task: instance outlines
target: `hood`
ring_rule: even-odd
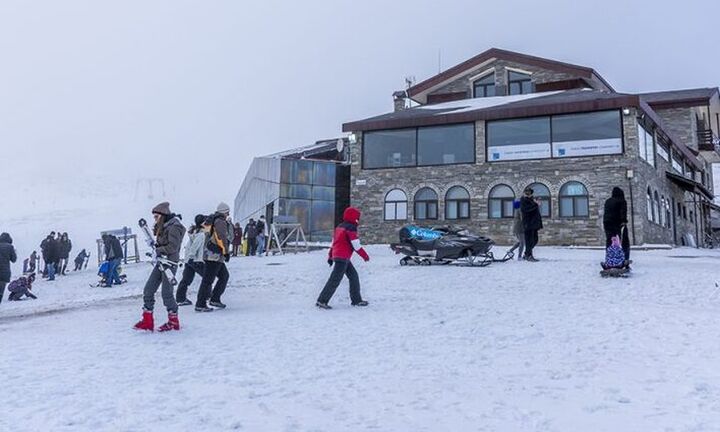
[[[618,198],[625,199],[624,192],[621,188],[617,187],[614,187],[612,191],[611,196],[614,198]]]
[[[8,233],[4,232],[5,233],[0,234],[0,243],[3,243],[12,244],[12,239],[10,235]]]
[[[356,208],[352,207],[348,207],[344,212],[343,214],[343,218],[344,222],[355,224],[359,224],[360,216],[361,218],[361,211]]]

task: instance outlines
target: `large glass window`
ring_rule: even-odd
[[[551,212],[550,197],[550,193],[549,188],[545,185],[541,183],[533,183],[528,186],[533,190],[533,196],[540,201],[540,208],[541,216],[546,217],[550,217]]]
[[[589,196],[586,188],[581,182],[572,181],[563,185],[560,190],[559,197],[559,205],[560,217],[569,218],[584,218],[589,217]]]
[[[312,189],[310,185],[298,184],[280,184],[280,195],[281,197],[301,199],[311,199],[312,195]]]
[[[566,157],[585,156],[622,153],[622,136],[620,118],[620,114],[619,110],[552,116],[552,145],[554,157]]]
[[[646,193],[646,201],[647,215],[648,221],[654,222],[655,218],[654,213],[654,208],[652,198],[652,194],[650,189],[648,186]]]
[[[416,220],[434,219],[438,219],[438,196],[436,192],[429,188],[422,188],[416,193],[414,201],[414,209],[415,213],[414,216]]]
[[[414,166],[416,163],[416,129],[404,129],[400,130],[389,130],[368,132],[364,134],[363,153],[363,168],[369,168],[398,167],[409,166]]]
[[[457,219],[470,219],[470,195],[466,189],[460,186],[454,186],[448,190],[445,201],[446,219],[452,220]]]
[[[492,188],[489,194],[488,205],[489,218],[513,218],[513,203],[515,195],[512,189],[506,185],[501,184]]]
[[[317,200],[334,201],[335,197],[335,188],[326,186],[313,186],[312,191],[312,199]]]
[[[662,223],[661,210],[658,192],[656,190],[654,193],[654,211],[655,219],[654,221],[659,224],[661,224]]]
[[[326,186],[335,186],[336,170],[336,165],[333,163],[328,163],[314,162],[314,173],[313,184],[317,185]]]
[[[682,174],[683,171],[682,162],[674,156],[672,158],[672,168],[679,173]]]
[[[510,95],[527,94],[532,92],[532,84],[530,75],[513,71],[508,71],[508,91]]]
[[[314,240],[324,240],[328,241],[332,239],[332,235],[334,230],[335,214],[335,205],[334,201],[329,201],[313,200],[311,206],[312,216],[310,220],[310,231],[312,234]]]
[[[654,135],[650,132],[643,126],[640,124],[638,124],[638,130],[639,152],[641,158],[649,163],[650,165],[655,166],[655,144]]]
[[[549,158],[551,154],[550,135],[550,117],[538,117],[536,118],[493,121],[487,123],[487,149],[489,161]]]
[[[473,123],[457,125],[419,128],[417,137],[418,143],[418,165],[434,165],[464,163],[472,163],[475,159],[475,148],[474,125]]]
[[[407,196],[401,189],[394,189],[386,194],[384,205],[384,220],[407,220]]]
[[[482,97],[490,97],[496,95],[495,88],[495,76],[494,71],[478,79],[473,82],[473,97],[477,98]]]

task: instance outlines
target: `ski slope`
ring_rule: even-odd
[[[333,299],[331,312],[315,309],[314,301],[329,273],[324,252],[261,258],[234,258],[230,264],[231,280],[225,296],[226,310],[201,315],[185,307],[180,310],[181,331],[168,334],[137,333],[130,328],[140,316],[142,285],[151,268],[146,263],[127,267],[130,283],[114,289],[88,288],[95,278],[92,270],[36,285],[39,300],[0,304],[0,393],[6,409],[0,420],[2,431],[227,431],[714,431],[720,429],[720,374],[717,361],[720,350],[720,294],[715,284],[720,257],[717,251],[682,249],[634,253],[635,271],[630,279],[601,279],[598,274],[602,251],[538,248],[539,263],[510,262],[485,268],[401,267],[387,246],[370,246],[370,263],[356,262],[368,308],[351,308],[345,281]],[[156,326],[166,318],[158,294]],[[194,301],[198,281],[189,290]]]

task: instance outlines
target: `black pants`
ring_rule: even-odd
[[[207,307],[208,297],[211,301],[220,302],[221,297],[225,290],[229,279],[229,274],[224,262],[218,261],[204,261],[204,271],[201,284],[199,289],[196,303],[196,307]],[[217,277],[217,282],[212,290],[211,289],[213,282]]]
[[[611,245],[612,241],[611,242],[612,237],[617,235],[621,235],[621,245],[624,252],[626,262],[630,260],[630,244],[628,232],[627,228],[623,229],[619,227],[605,227],[606,243],[606,249]],[[622,230],[622,235],[620,234]]]
[[[181,281],[179,282],[176,294],[176,300],[178,303],[187,300],[187,291],[188,287],[193,281],[196,273],[202,278],[204,273],[204,263],[202,262],[188,261],[184,267]]]
[[[335,260],[333,269],[329,278],[319,296],[317,301],[321,303],[328,303],[334,294],[344,275],[348,278],[350,285],[350,293],[351,303],[355,304],[361,301],[360,286],[359,277],[357,272],[352,264],[349,260]]]
[[[248,241],[248,245],[246,253],[246,257],[247,256],[253,255],[252,256],[256,255],[257,247],[257,238],[248,238],[247,241]]]
[[[75,261],[75,267],[74,271],[78,271],[81,270],[83,265],[84,261]]]
[[[7,282],[1,282],[0,280],[0,304],[2,301],[2,299],[4,295],[5,288],[7,284]]]
[[[529,229],[524,231],[525,241],[525,256],[528,257],[533,256],[533,248],[537,245],[538,241],[538,230]]]

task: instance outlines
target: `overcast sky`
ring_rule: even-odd
[[[320,1],[198,1],[0,0],[0,167],[6,174],[15,172],[54,177],[117,173],[119,179],[150,176],[206,181],[209,199],[231,201],[253,157],[341,135],[341,123],[391,111],[391,92],[404,87],[404,76],[414,75],[419,81],[494,46],[595,68],[620,92],[719,86],[718,31],[719,1],[658,2],[654,1],[560,1],[532,2],[324,0]]]

